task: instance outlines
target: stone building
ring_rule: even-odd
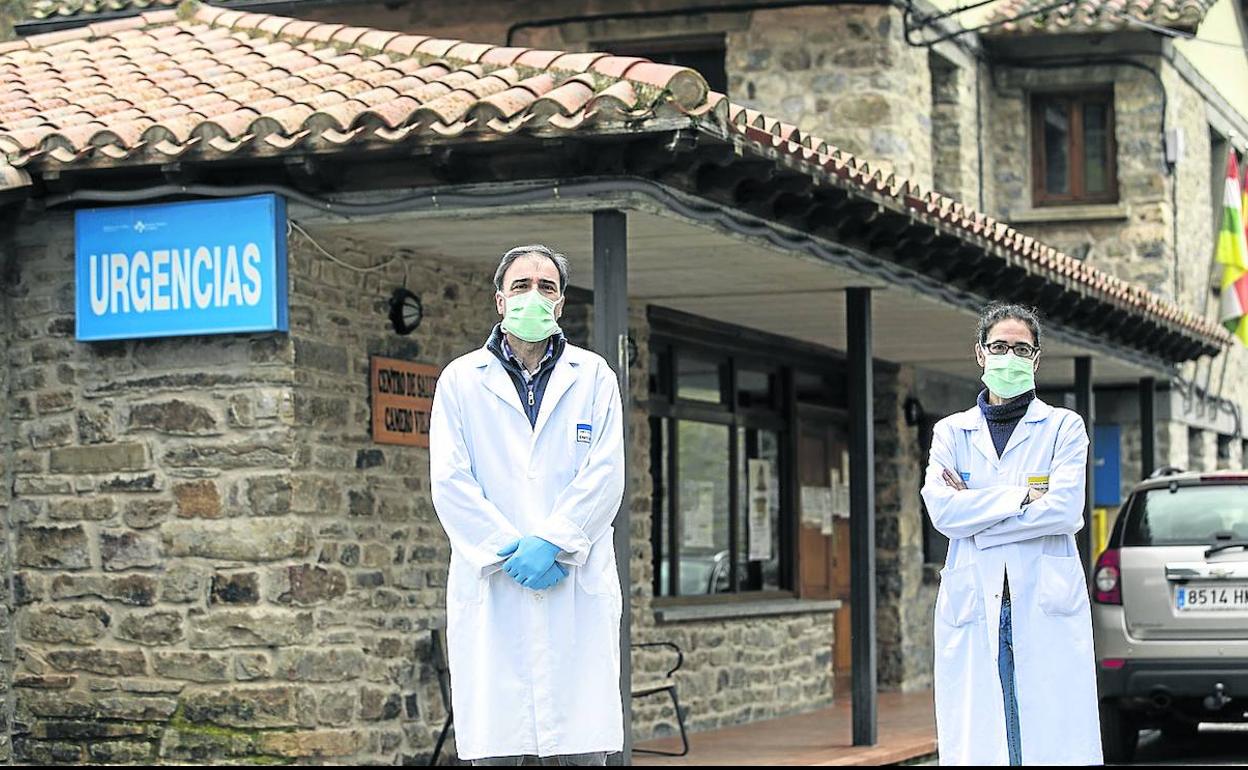
[[[1159,462],[1210,467],[1242,463],[1245,357],[1207,317],[1217,160],[1248,137],[1248,96],[1162,33],[1117,18],[987,26],[881,3],[740,8],[740,3],[564,2],[543,7],[503,2],[344,3],[273,3],[307,22],[186,5],[173,10],[39,4],[0,57],[0,213],[4,218],[3,428],[5,707],[12,759],[36,762],[323,761],[424,762],[444,717],[429,634],[442,621],[448,548],[428,499],[426,450],[374,442],[368,372],[372,355],[440,365],[480,344],[493,321],[491,271],[499,253],[520,241],[547,241],[573,258],[570,335],[591,346],[600,317],[596,210],[627,211],[630,459],[627,546],[632,641],[675,641],[687,656],[679,681],[690,727],[697,731],[822,707],[851,690],[851,538],[863,537],[828,491],[863,470],[848,459],[857,393],[846,289],[875,295],[871,380],[875,633],[880,688],[913,691],[931,687],[931,618],[942,546],[924,521],[917,492],[931,424],[971,401],[977,389],[970,352],[973,307],[997,295],[1040,304],[1054,328],[1041,383],[1052,401],[1068,397],[1077,360],[1092,363],[1097,424],[1119,427],[1122,489],[1140,475],[1139,379],[1157,380]],[[87,342],[75,338],[74,209],[250,189],[282,190],[288,201],[289,332]],[[1036,201],[1032,114],[1036,103],[1089,92],[1110,103],[1113,195],[1087,201]],[[764,465],[773,481],[765,548],[742,554],[750,534],[739,489]],[[633,703],[633,735],[641,740],[677,729],[671,705],[654,698]],[[413,335],[397,335],[387,319],[395,286],[420,294],[424,319]],[[1227,1],[1142,20],[1206,36],[1202,19],[1241,10]],[[632,653],[635,680],[665,671],[666,654],[648,649]],[[146,80],[160,95],[128,93],[109,68]],[[609,60],[560,54],[591,49],[620,54]]]

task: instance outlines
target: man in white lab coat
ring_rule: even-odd
[[[992,305],[980,316],[975,353],[986,386],[974,408],[945,418],[936,425],[922,495],[935,528],[951,539],[942,573],[935,618],[935,693],[939,754],[942,764],[1102,764],[1089,598],[1074,535],[1083,527],[1088,441],[1087,429],[1077,413],[1047,405],[1035,396],[1034,374],[1040,358],[1040,326],[1033,311],[1014,305]]]
[[[623,750],[622,706],[619,689],[619,633],[622,605],[611,526],[621,503],[624,485],[623,408],[615,374],[600,356],[568,343],[558,326],[567,284],[567,259],[542,246],[523,246],[505,253],[494,277],[496,309],[502,318],[483,347],[457,359],[444,368],[436,389],[430,428],[430,470],[433,504],[452,546],[447,586],[447,638],[458,757],[483,765],[519,765],[526,755],[557,759],[563,765],[604,765],[607,754]]]

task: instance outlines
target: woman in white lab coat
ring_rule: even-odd
[[[1074,536],[1084,525],[1085,485],[1089,438],[1080,415],[1045,403],[1035,396],[1034,374],[1040,361],[1041,329],[1034,312],[1020,306],[995,304],[985,309],[978,324],[975,357],[987,386],[972,409],[943,418],[935,427],[922,495],[934,527],[951,539],[935,609],[935,702],[941,764],[1098,764],[1102,763],[1089,600],[1085,577]]]

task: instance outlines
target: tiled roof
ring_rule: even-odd
[[[118,13],[128,11],[139,12],[150,8],[175,6],[179,0],[36,0],[29,9],[29,16],[34,19],[41,19]]]
[[[1222,344],[1230,340],[1224,329],[950,200],[889,176],[812,135],[708,91],[705,80],[692,70],[632,57],[501,47],[187,4],[0,44],[0,190],[30,185],[32,174],[75,168],[162,164],[181,159],[202,161],[350,148],[355,150],[449,139],[498,138],[512,133],[567,134],[644,130],[676,121],[732,140],[747,151],[810,175],[816,183],[851,190],[949,233],[1033,274],[1135,313],[1143,313],[1187,335]]]
[[[1112,31],[1134,26],[1130,19],[1172,29],[1189,31],[1194,30],[1217,0],[1077,0],[1052,8],[1054,0],[1003,0],[988,19],[989,23],[1003,22],[984,31],[988,35],[1004,35],[1034,33],[1075,33]]]
[[[630,57],[500,47],[188,4],[185,11],[163,10],[0,43],[0,150],[14,167],[132,160],[169,161],[184,155],[205,157],[293,148],[313,149],[371,142],[394,143],[432,136],[525,131],[571,131],[587,121],[621,121],[666,114],[695,114],[709,110],[706,81],[695,71]]]

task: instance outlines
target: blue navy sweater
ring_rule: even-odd
[[[1015,428],[1036,396],[1033,389],[1003,404],[993,405],[988,402],[988,392],[985,388],[979,394],[977,401],[979,407],[985,418],[997,452],[1000,458]]]
[[[984,388],[977,398],[978,405],[986,420],[994,445],[999,457],[1002,455],[1014,430],[1036,396],[1033,389],[1003,404],[995,405],[988,403],[988,391]],[[1008,573],[1003,578],[1003,600],[1008,603],[1010,599]]]
[[[566,345],[566,337],[559,331],[549,339],[547,352],[536,372],[530,376],[521,363],[511,352],[501,328],[501,324],[496,324],[487,342],[486,346],[502,363],[516,388],[520,403],[530,421],[531,427],[535,427],[544,394],[555,366]]]

